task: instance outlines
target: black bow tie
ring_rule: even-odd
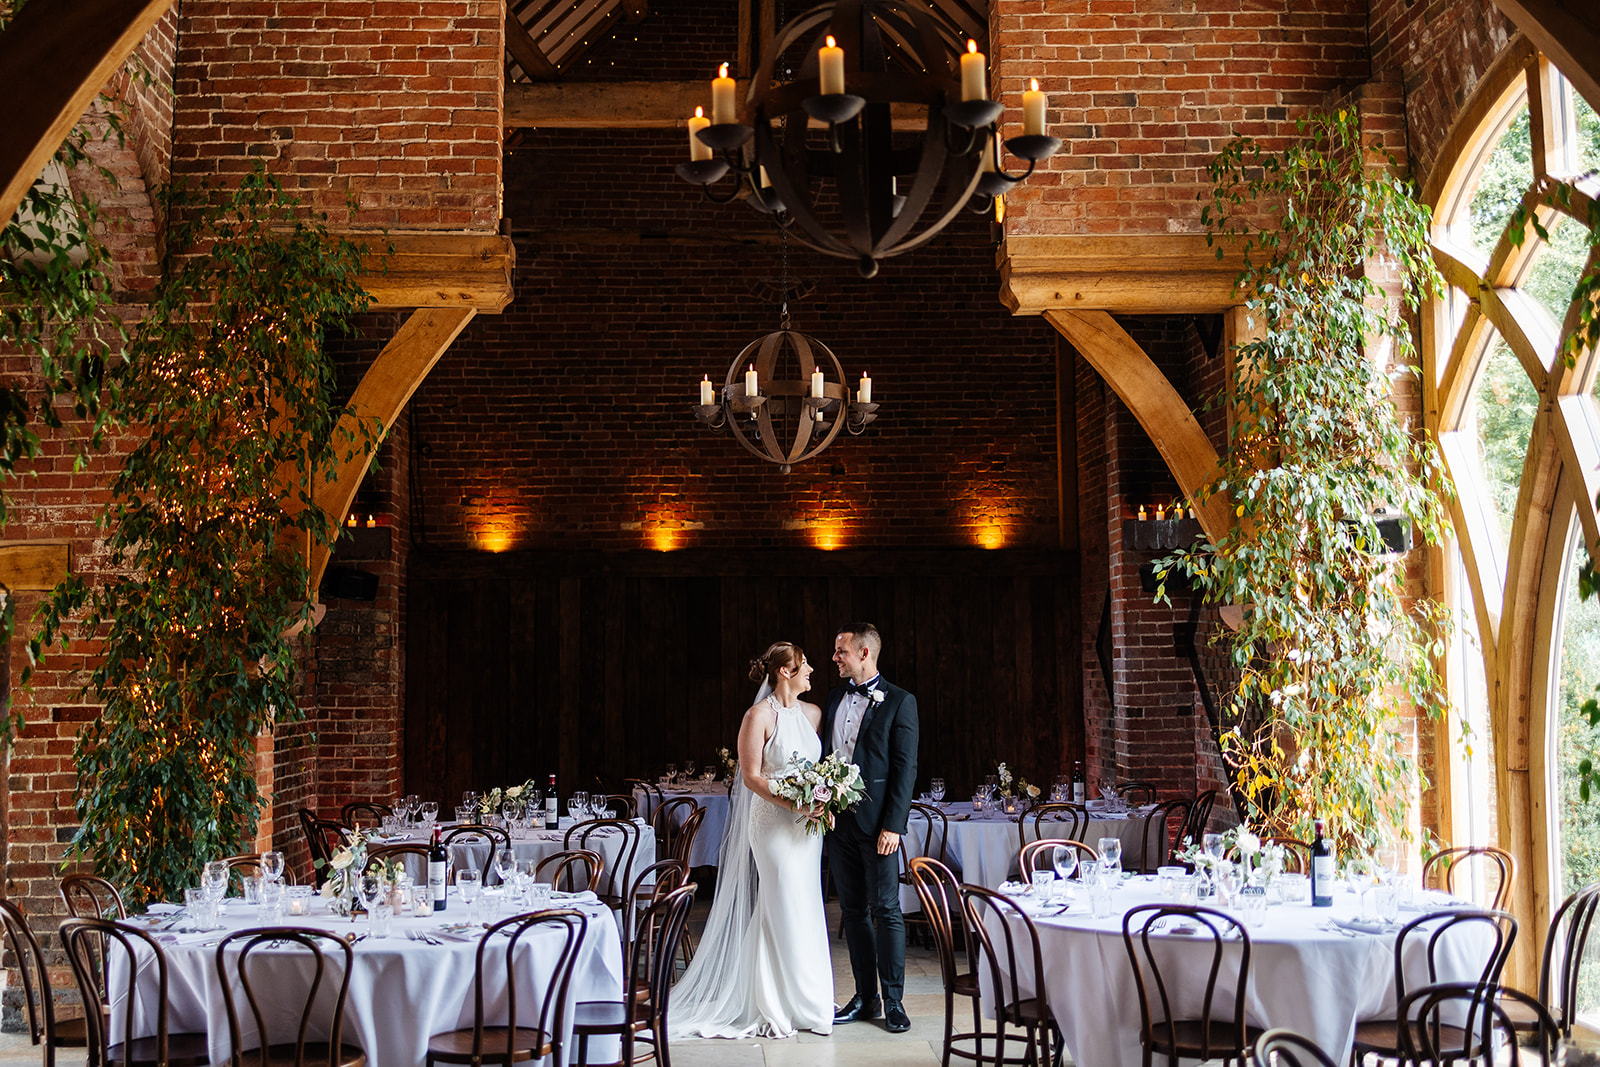
[[[874,682],[865,683],[847,682],[845,686],[847,694],[869,694],[874,687]]]

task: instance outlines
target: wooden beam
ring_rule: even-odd
[[[70,543],[63,541],[20,541],[0,545],[0,585],[11,592],[28,591],[49,591],[70,574]]]
[[[362,420],[378,419],[382,431],[372,437],[369,448],[340,462],[333,480],[319,482],[313,497],[315,504],[337,524],[348,511],[373,456],[414,392],[449,346],[477,313],[473,307],[417,308],[367,370],[350,401],[350,409]],[[317,545],[310,551],[310,589],[314,591],[319,585],[329,559],[329,549]],[[358,424],[347,416],[340,427],[353,431]]]
[[[1065,236],[1015,235],[1007,237],[1000,250],[1001,300],[1014,314],[1033,315],[1056,309],[1093,310],[1151,314],[1218,313],[1243,302],[1233,288],[1243,257],[1231,252],[1219,261],[1202,234],[1153,234],[1130,236]]]
[[[505,20],[505,45],[507,51],[532,80],[551,80],[557,77],[557,71],[553,63],[545,55],[527,29],[515,16],[507,4]]]
[[[515,247],[509,236],[452,232],[374,233],[346,233],[351,240],[368,244],[364,260],[369,272],[363,283],[373,300],[372,311],[426,307],[471,309],[498,313],[512,300]]]
[[[1593,0],[1494,0],[1496,4],[1539,49],[1554,62],[1575,88],[1596,110],[1600,110],[1600,20],[1596,20]]]
[[[0,100],[8,101],[0,139],[0,224],[12,218],[26,193],[92,101],[167,9],[173,0],[73,0],[69,3],[36,2],[21,9],[0,37]]]
[[[531,127],[550,129],[635,129],[684,127],[697,106],[710,110],[709,80],[681,81],[560,82],[506,85],[504,100],[504,124],[506,128]],[[912,104],[894,104],[890,110],[894,130],[925,129],[926,112]],[[741,103],[750,89],[748,79],[738,79],[736,94]]]
[[[1182,397],[1136,341],[1105,311],[1048,310],[1043,316],[1102,376],[1150,436],[1186,497],[1194,495],[1217,471],[1219,455]],[[1215,542],[1232,529],[1235,520],[1228,499],[1218,494],[1198,509],[1197,517],[1206,534]]]

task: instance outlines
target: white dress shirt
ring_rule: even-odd
[[[844,762],[853,762],[853,754],[858,738],[860,727],[869,704],[869,693],[846,693],[840,701],[835,713],[832,740],[832,750],[839,753]],[[866,685],[870,688],[876,686],[879,676],[875,676]]]

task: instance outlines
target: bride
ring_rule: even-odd
[[[821,709],[798,698],[810,688],[811,667],[798,645],[778,641],[751,664],[750,680],[762,683],[755,704],[745,712],[738,737],[740,775],[731,789],[730,813],[720,853],[716,889],[707,923],[692,961],[671,994],[669,1030],[673,1037],[789,1037],[802,1028],[828,1035],[833,1025],[833,977],[820,881],[821,834],[808,834],[793,804],[773,793],[772,781],[782,776],[792,755],[819,760]]]

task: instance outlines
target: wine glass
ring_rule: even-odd
[[[1223,857],[1224,849],[1221,834],[1205,833],[1202,839],[1204,853],[1215,861],[1220,861]]]
[[[930,785],[930,795],[935,803],[941,802],[946,794],[946,784],[944,779],[940,777],[931,778]]]
[[[355,881],[355,888],[361,903],[369,917],[369,932],[375,935],[376,919],[376,909],[384,894],[385,880],[376,873],[364,873]]]
[[[467,922],[476,921],[476,909],[475,905],[481,885],[481,872],[475,868],[466,868],[459,871],[456,876],[456,884],[459,895],[467,907]]]
[[[696,764],[694,760],[688,760],[683,763],[682,768],[683,777],[687,780],[694,779]]]
[[[984,795],[988,798],[994,797],[998,791],[999,783],[998,775],[990,774],[985,777],[983,789]]]
[[[213,860],[205,863],[201,884],[208,898],[213,902],[220,902],[226,894],[229,880],[229,867],[225,860]]]
[[[495,858],[495,869],[502,883],[510,883],[518,871],[518,861],[514,850],[506,848],[497,850]]]
[[[587,791],[575,791],[568,799],[567,805],[569,816],[576,821],[584,819],[588,808],[589,798]]]
[[[678,766],[675,762],[670,762],[666,764],[666,774],[670,783],[675,784],[677,780]]]
[[[438,801],[427,801],[420,804],[417,810],[419,811],[421,821],[425,827],[432,824],[437,820],[438,815],[439,805]]]
[[[1069,846],[1056,846],[1052,852],[1052,864],[1058,878],[1064,881],[1071,878],[1078,866],[1078,857],[1076,849]]]
[[[1098,840],[1098,849],[1102,874],[1114,884],[1116,880],[1120,879],[1121,869],[1122,841],[1118,838],[1105,837]]]
[[[282,880],[285,867],[285,857],[281,851],[269,851],[261,853],[260,860],[260,869],[265,879],[276,882]]]

